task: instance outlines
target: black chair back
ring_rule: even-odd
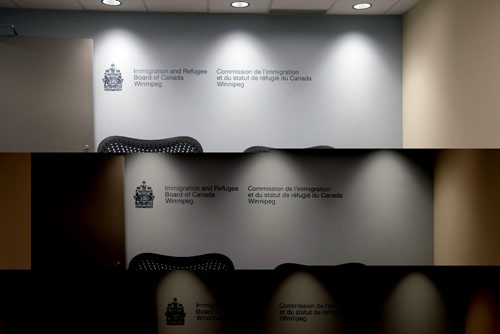
[[[200,143],[193,138],[185,136],[154,140],[145,140],[119,136],[112,136],[103,140],[98,147],[98,152],[103,153],[145,153],[149,152],[154,153],[202,153],[203,149]]]
[[[234,266],[231,260],[223,254],[213,253],[195,256],[183,257],[179,257],[169,256],[151,253],[142,253],[137,255],[130,261],[129,270],[138,271],[165,271],[180,270],[203,271],[229,271],[234,270]]]
[[[299,150],[308,150],[312,151],[319,150],[332,150],[335,148],[330,146],[324,145],[319,145],[321,146],[316,146],[300,149],[280,149],[263,146],[253,146],[246,149],[245,149],[243,153],[267,153],[274,150],[279,150],[288,151],[288,150],[292,151]]]

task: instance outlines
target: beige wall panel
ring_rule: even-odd
[[[31,186],[30,154],[0,154],[0,262],[0,269],[30,269],[31,265]]]
[[[32,243],[34,269],[82,270],[125,268],[125,249],[124,220],[124,160],[122,156],[94,154],[32,154],[32,220],[33,238]]]
[[[499,41],[500,35],[499,21],[500,13],[500,0],[423,0],[404,17],[403,66],[403,127],[405,147],[447,148],[500,148],[500,111],[500,95],[497,90],[500,85],[500,45]]]
[[[76,152],[84,150],[85,145],[89,145],[89,149],[93,150],[93,111],[92,66],[93,42],[89,39],[43,38],[21,37],[0,37],[0,89],[1,112],[0,133],[0,152],[18,152],[63,151]]]
[[[500,265],[500,150],[448,150],[440,153],[436,166],[435,183],[435,265]]]
[[[485,289],[475,292],[471,299],[467,308],[465,327],[465,334],[489,334],[500,333],[500,303],[499,295],[490,290]]]

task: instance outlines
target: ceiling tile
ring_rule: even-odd
[[[17,6],[9,0],[0,0],[0,8],[17,8]]]
[[[400,15],[405,13],[417,4],[421,0],[249,0],[250,6],[244,9],[237,9],[230,6],[231,0],[123,0],[123,5],[116,7],[102,5],[101,0],[0,0],[0,8],[17,8],[16,4],[21,8],[50,9],[79,10],[83,9],[105,11],[144,11],[148,10],[154,12],[188,12],[203,13],[207,12],[216,13],[256,13],[267,14],[269,10],[280,11],[315,11],[328,10],[328,14],[341,15],[380,15],[384,14],[395,15]],[[363,11],[357,11],[352,8],[352,4],[363,1],[372,2],[374,7]]]
[[[386,14],[395,15],[400,15],[405,13],[412,8],[418,3],[421,1],[419,0],[401,0],[388,10]]]
[[[333,5],[328,12],[328,14],[345,15],[382,15],[394,5],[399,0],[361,0],[357,1],[351,0],[337,0]],[[357,10],[353,9],[353,5],[357,3],[362,3],[364,2],[368,2],[373,4],[373,6],[366,10]]]
[[[89,10],[110,11],[147,11],[142,0],[121,0],[123,5],[119,6],[108,6],[101,3],[101,0],[78,0],[83,5],[85,9]]]
[[[306,10],[328,10],[334,1],[335,0],[272,0],[271,10],[295,10],[299,11]]]
[[[81,10],[82,8],[80,4],[75,0],[15,0],[15,3],[21,8],[47,9],[70,10]]]
[[[243,13],[241,14],[250,13],[267,13],[270,5],[270,0],[247,0],[250,4],[250,6],[246,8],[234,8],[230,5],[233,0],[209,0],[209,12],[214,13]]]
[[[208,4],[207,0],[145,0],[145,3],[149,11],[158,12],[191,12],[204,13],[208,11]]]

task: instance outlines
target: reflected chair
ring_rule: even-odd
[[[132,271],[165,271],[180,270],[203,271],[230,271],[234,270],[234,266],[231,260],[226,256],[222,254],[214,253],[185,257],[179,257],[169,256],[151,253],[142,253],[137,255],[130,261],[128,269]]]
[[[253,146],[248,148],[244,150],[244,153],[267,153],[273,150],[312,150],[330,150],[334,149],[333,147],[324,145],[319,145],[321,146],[315,146],[302,149],[280,149],[262,146]]]
[[[356,262],[347,263],[332,265],[308,265],[296,263],[283,263],[274,268],[274,270],[284,272],[308,271],[331,269],[354,270],[358,270],[366,268],[366,265]]]
[[[308,150],[331,150],[336,148],[326,145],[318,145],[320,146],[316,146],[305,148]]]
[[[244,153],[267,153],[271,151],[272,149],[273,148],[262,146],[253,146],[244,150]]]
[[[112,136],[103,140],[98,147],[98,152],[103,153],[144,153],[148,152],[155,153],[203,153],[203,149],[200,143],[192,137],[182,136],[156,140],[145,140],[119,136]]]

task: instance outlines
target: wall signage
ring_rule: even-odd
[[[123,78],[120,70],[116,68],[114,64],[112,64],[110,68],[105,70],[104,79],[103,77],[104,89],[106,91],[122,91],[122,84],[124,80]]]
[[[318,186],[291,185],[283,186],[258,186],[252,185],[247,187],[248,193],[248,203],[255,205],[276,205],[280,203],[280,201],[293,200],[308,200],[343,199],[345,194],[333,191],[333,187],[324,185]]]
[[[217,303],[213,303],[201,302],[196,301],[193,309],[195,310],[196,316],[193,320],[200,321],[218,321],[225,320],[226,316],[224,311],[221,305]],[[185,307],[174,297],[171,303],[167,304],[165,313],[166,323],[167,326],[184,326],[186,321],[186,314]]]
[[[195,306],[196,310],[196,321],[219,321],[226,320],[226,314],[221,304],[215,303],[200,302],[196,302]]]
[[[314,304],[302,303],[292,303],[280,302],[278,306],[279,321],[307,322],[311,317],[322,317],[337,316],[340,312],[340,308],[337,304],[333,303],[318,303]]]
[[[325,200],[344,199],[344,194],[340,192],[334,191],[332,186],[322,185],[281,185],[277,186],[265,185],[249,185],[243,187],[247,192],[245,201],[252,205],[270,205],[275,206],[287,200]],[[242,198],[236,194],[240,190],[240,186],[228,185],[164,185],[165,203],[169,205],[193,205],[201,201],[209,199],[218,199],[221,193],[235,194],[237,198]],[[135,196],[145,202],[149,201],[149,194],[144,190],[139,197],[137,191],[141,191],[138,186]],[[137,205],[137,199],[136,200],[136,207],[142,207],[141,204]]]
[[[165,83],[170,83],[172,84],[178,81],[183,81],[191,77],[199,77],[206,76],[209,70],[203,69],[172,67],[165,66],[160,68],[134,68],[133,71],[133,87],[136,88],[146,87],[155,88],[163,88]]]
[[[153,201],[155,197],[153,193],[153,188],[147,185],[146,181],[143,181],[141,185],[137,187],[135,191],[135,195],[133,197],[135,201],[135,207],[138,208],[153,208]]]
[[[306,185],[271,186],[265,185],[250,185],[244,187],[247,191],[247,202],[251,205],[279,205],[281,201],[292,200],[310,200],[343,199],[345,194],[333,191],[333,186],[320,185],[322,186]],[[193,205],[201,200],[221,198],[216,195],[222,193],[236,193],[240,190],[238,186],[222,185],[164,185],[165,203],[169,205]],[[136,208],[153,208],[153,201],[155,197],[152,189],[143,181],[142,185],[136,188],[136,193],[134,196]]]
[[[171,304],[170,302],[167,306],[165,314],[166,320],[166,324],[170,326],[181,326],[185,324],[186,313],[182,304],[178,302],[178,298],[173,298],[173,300]]]
[[[261,69],[253,68],[237,68],[225,69],[221,68],[213,69],[202,69],[191,67],[164,66],[160,68],[138,68],[134,67],[133,72],[133,87],[138,88],[142,87],[159,88],[164,88],[164,84],[175,84],[175,82],[183,81],[192,77],[201,79],[207,78],[209,74],[215,73],[213,84],[220,88],[243,88],[247,87],[253,83],[262,83],[273,84],[290,82],[291,83],[305,83],[312,82],[314,78],[309,74],[305,74],[296,69],[271,69],[265,68]]]

